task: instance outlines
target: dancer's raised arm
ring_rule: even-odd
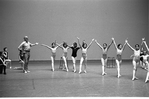
[[[134,51],[135,50],[128,42],[128,40],[126,40],[126,45],[127,43],[128,47]]]
[[[149,52],[149,48],[145,40],[145,38],[142,38],[142,40],[146,47]]]
[[[92,44],[94,40],[93,38],[87,48],[88,50]]]
[[[127,43],[127,39],[126,39],[122,49],[123,51],[125,48]]]
[[[59,47],[63,49],[63,47],[61,45],[64,43],[59,44],[56,42],[57,47]]]
[[[80,43],[80,39],[81,38],[77,37],[79,46],[80,46],[81,49],[82,47]]]
[[[113,44],[114,42],[115,49],[119,49],[117,47],[117,45],[114,38],[112,38]]]
[[[52,48],[49,46],[45,44],[41,44],[41,46],[43,46],[51,50]]]
[[[96,41],[98,40],[95,40],[96,44],[102,49],[104,48]]]
[[[113,39],[107,48],[108,51],[113,42]]]

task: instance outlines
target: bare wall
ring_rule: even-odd
[[[13,60],[18,60],[18,53],[17,46],[22,42],[25,35],[29,36],[29,40],[33,43],[38,42],[41,44],[44,43],[50,45],[53,41],[57,40],[58,43],[65,41],[70,45],[75,41],[77,41],[76,37],[78,36],[81,40],[85,40],[88,44],[91,40],[93,38],[97,39],[99,43],[103,44],[105,42],[109,44],[111,41],[111,37],[114,37],[117,43],[123,43],[128,36],[129,42],[133,47],[137,43],[141,44],[141,38],[148,36],[148,0],[0,0],[0,24],[1,42],[0,49],[2,50],[3,47],[7,46],[9,51],[10,58]],[[51,51],[39,45],[32,48],[31,53],[31,60],[50,60]],[[94,43],[88,51],[88,59],[92,60],[101,58],[101,51],[99,47]],[[129,59],[131,54],[134,54],[127,46],[123,54],[123,59]],[[108,56],[115,56],[116,52],[113,45],[112,46],[109,51]],[[58,48],[56,60],[59,59],[62,54],[62,50]],[[78,60],[81,56],[81,50],[78,53]],[[71,50],[69,50],[68,57],[71,58]]]

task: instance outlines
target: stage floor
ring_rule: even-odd
[[[149,95],[149,83],[144,83],[147,71],[143,69],[139,68],[138,67],[137,74],[138,80],[132,81],[132,73],[133,67],[131,63],[132,62],[123,62],[121,68],[121,75],[122,75],[118,80],[117,76],[117,72],[116,68],[106,68],[107,75],[103,76],[101,74],[101,63],[99,62],[88,62],[87,71],[87,73],[78,74],[79,65],[77,62],[77,73],[72,72],[72,64],[70,61],[69,66],[69,72],[63,71],[59,68],[59,63],[58,61],[55,65],[55,71],[53,72],[51,71],[51,67],[50,62],[33,62],[29,63],[29,70],[32,72],[25,74],[21,71],[23,70],[7,69],[7,75],[0,74],[0,97],[148,97]],[[12,67],[18,67],[21,65],[17,63],[19,62],[12,62]]]

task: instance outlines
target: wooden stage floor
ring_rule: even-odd
[[[144,83],[147,71],[140,68],[138,68],[137,73],[138,80],[132,81],[132,72],[133,68],[131,62],[123,62],[121,68],[121,75],[122,75],[118,80],[117,76],[117,72],[116,68],[106,68],[107,75],[103,76],[101,74],[101,63],[99,62],[88,62],[87,71],[87,73],[78,74],[79,65],[77,62],[77,73],[73,73],[72,70],[72,64],[70,61],[69,66],[69,72],[63,71],[59,68],[59,63],[58,61],[55,65],[55,70],[53,73],[51,70],[51,66],[50,62],[30,62],[29,65],[29,69],[31,72],[26,74],[22,73],[22,70],[8,69],[7,70],[7,75],[0,74],[0,97],[148,97],[149,95],[149,83]],[[17,67],[21,65],[16,62],[12,62],[13,69],[15,67]]]

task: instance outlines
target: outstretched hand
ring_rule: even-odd
[[[142,41],[145,41],[145,38],[142,38]]]
[[[128,43],[128,40],[126,38],[125,42]]]
[[[113,36],[112,39],[113,40],[114,40]]]

